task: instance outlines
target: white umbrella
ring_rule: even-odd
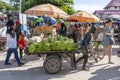
[[[39,18],[37,16],[33,15],[27,15],[28,18]]]
[[[53,5],[49,4],[43,4],[41,5],[35,6],[25,11],[25,14],[29,14],[39,16],[44,16],[51,17],[60,18],[64,18],[68,17],[68,14],[59,8]]]

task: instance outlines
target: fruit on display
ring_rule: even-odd
[[[67,45],[67,49],[65,50],[69,51],[73,51],[78,49],[78,45],[74,43],[67,43],[66,47]]]
[[[51,51],[51,46],[49,42],[36,42],[32,43],[29,47],[29,49],[28,53],[35,53],[44,52]]]
[[[50,43],[51,41],[51,43],[59,40],[55,37],[49,36],[47,37],[49,38],[47,38]]]
[[[39,27],[41,26],[36,26],[36,28],[34,30],[34,34],[41,34],[42,33],[47,34],[52,32],[53,28],[52,26],[47,26]]]
[[[29,54],[30,53],[34,53],[36,48],[37,43],[35,42],[31,44],[30,45],[28,49]]]
[[[65,47],[64,49],[62,48],[66,46],[62,44],[64,43],[61,41],[55,41],[57,42],[53,42],[51,45],[51,50],[54,51],[65,51]]]
[[[36,42],[32,43],[29,47],[29,53],[34,53],[32,54],[37,53],[43,52],[56,51],[74,51],[78,49],[78,45],[76,43],[75,44],[73,40],[66,37],[60,36],[56,36],[58,37],[49,37],[42,40],[44,41],[40,42]]]
[[[37,53],[41,52],[42,50],[41,51],[42,47],[42,43],[38,42],[37,43],[35,46],[36,46],[34,52]]]
[[[51,43],[47,42],[43,42],[42,45],[41,52],[46,52],[51,51]]]

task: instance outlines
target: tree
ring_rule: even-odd
[[[16,11],[19,11],[19,1],[21,0],[10,0],[10,2],[14,7]]]
[[[72,7],[73,3],[74,5],[73,0],[22,0],[22,12],[23,12],[28,9],[32,7],[37,5],[49,3],[54,5],[60,8],[69,14],[73,14],[75,11]],[[12,0],[12,1],[17,3],[20,1],[18,0]],[[17,4],[16,3],[16,5],[17,5]],[[15,6],[15,5],[14,4],[14,6]]]
[[[0,12],[6,12],[11,10],[15,10],[15,8],[9,4],[0,0]]]

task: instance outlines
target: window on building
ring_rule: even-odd
[[[114,8],[117,9],[116,5]]]

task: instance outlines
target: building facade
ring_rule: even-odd
[[[104,10],[97,10],[93,13],[101,19],[104,20],[107,16],[114,15],[120,15],[120,0],[111,0],[111,2],[107,4],[104,8]]]

